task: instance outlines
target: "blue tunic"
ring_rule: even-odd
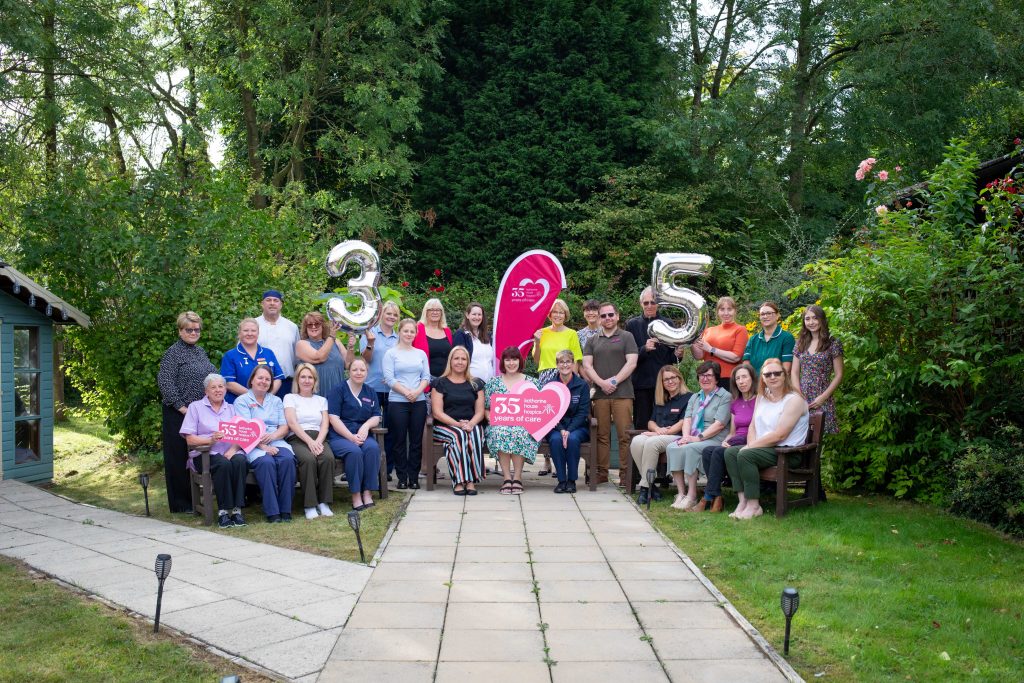
[[[381,413],[377,392],[371,387],[364,383],[358,397],[354,396],[346,380],[336,387],[328,398],[328,413],[339,417],[347,429],[353,433],[357,432],[363,424],[375,416],[379,417]]]
[[[253,370],[259,365],[267,365],[271,368],[274,380],[283,380],[285,376],[276,357],[272,351],[257,344],[256,355],[251,357],[245,350],[241,343],[238,343],[235,348],[226,352],[221,360],[220,373],[227,382],[236,382],[245,387]],[[234,403],[237,396],[228,391],[225,396],[228,403]]]

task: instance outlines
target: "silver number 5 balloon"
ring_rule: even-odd
[[[709,276],[713,265],[713,259],[707,255],[687,253],[660,253],[655,256],[653,264],[651,286],[659,305],[681,310],[684,320],[681,327],[675,327],[663,320],[653,320],[648,327],[648,335],[670,346],[678,346],[689,343],[697,339],[706,327],[707,321],[707,306],[704,297],[690,289],[676,284],[676,279],[685,276]]]
[[[377,286],[380,280],[379,257],[375,249],[365,242],[357,240],[349,240],[338,244],[331,250],[327,258],[326,267],[328,274],[333,277],[342,277],[351,261],[361,267],[358,276],[348,280],[348,294],[359,297],[360,303],[356,310],[351,310],[341,297],[332,297],[327,304],[327,312],[329,319],[346,331],[358,333],[364,331],[376,322],[380,313],[381,298]]]

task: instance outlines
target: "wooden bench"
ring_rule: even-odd
[[[433,439],[433,424],[432,417],[428,417],[423,439],[423,455],[421,469],[426,475],[426,488],[429,492],[435,489],[437,478],[437,462],[444,457],[443,447],[441,443]],[[591,491],[596,491],[597,483],[597,473],[596,452],[591,439],[580,446],[580,456],[586,466],[586,480]],[[550,456],[550,448],[545,438],[539,443],[538,456]],[[594,432],[596,421],[591,417],[591,436]]]
[[[210,467],[209,445],[192,449],[199,452],[199,457],[201,464],[201,473],[189,470],[193,511],[198,515],[202,516],[206,525],[212,525],[217,511]],[[380,448],[381,454],[379,476],[379,495],[381,500],[388,498],[386,462],[383,439],[388,429],[379,427],[372,430]],[[254,474],[250,469],[247,475],[247,484],[257,484]],[[296,487],[300,485],[296,477]]]
[[[823,412],[817,411],[809,414],[809,425],[806,443],[801,446],[776,448],[777,465],[760,470],[760,481],[775,483],[776,495],[776,516],[781,518],[786,515],[790,508],[816,505],[819,501],[819,488],[822,439],[821,434],[823,428],[824,416]],[[804,486],[804,495],[793,499],[788,499],[788,488],[794,484]],[[794,467],[788,467],[788,457],[795,454],[801,456],[800,462]]]

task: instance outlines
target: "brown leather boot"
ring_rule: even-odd
[[[699,501],[691,508],[687,511],[694,512],[704,512],[707,502],[702,496]]]
[[[710,511],[714,513],[719,513],[723,511],[723,500],[721,496],[716,496],[713,501],[711,506]]]

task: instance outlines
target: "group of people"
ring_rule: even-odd
[[[432,439],[442,445],[455,495],[473,496],[485,474],[484,447],[500,462],[501,495],[521,495],[523,466],[536,462],[540,443],[523,427],[488,425],[492,398],[526,381],[539,388],[549,382],[563,382],[571,397],[569,408],[545,439],[549,454],[540,475],[554,474],[556,493],[575,493],[581,444],[590,439],[591,414],[596,420],[597,483],[608,482],[612,424],[617,431],[620,457],[630,454],[641,474],[656,468],[663,452],[678,492],[673,508],[721,511],[721,483],[727,470],[741,501],[734,515],[743,518],[759,515],[757,469],[774,446],[803,443],[809,408],[825,411],[825,432],[837,432],[832,396],[842,378],[842,345],[830,334],[823,309],[807,307],[799,341],[781,327],[778,307],[770,301],[759,307],[761,330],[751,337],[736,320],[736,303],[722,296],[715,307],[720,322],[688,347],[698,362],[699,391],[690,393],[677,365],[686,347],[671,347],[648,335],[648,324],[663,317],[650,287],[640,297],[642,312],[621,327],[617,306],[589,299],[583,306],[584,328],[571,329],[569,306],[560,298],[551,306],[549,324],[534,334],[533,355],[539,376],[527,377],[524,356],[514,345],[495,352],[484,306],[470,302],[457,329],[450,329],[441,300],[427,300],[418,321],[404,318],[394,302],[383,303],[380,319],[359,338],[350,333],[343,344],[340,329],[315,311],[304,316],[299,327],[281,315],[283,293],[273,289],[263,293],[261,316],[240,321],[237,346],[224,354],[218,372],[198,343],[203,321],[191,311],[178,316],[179,339],[163,355],[158,380],[163,400],[164,455],[170,511],[190,511],[188,470],[194,468],[197,449],[208,447],[221,527],[242,525],[246,475],[252,470],[262,493],[263,511],[269,522],[290,521],[296,475],[307,519],[330,515],[335,462],[342,461],[355,510],[373,506],[372,490],[378,489],[381,452],[372,430],[383,425],[388,478],[395,474],[398,489],[418,489],[427,417],[433,420]],[[249,454],[223,440],[218,424],[237,416],[264,421],[267,432]],[[657,485],[641,478],[639,500],[662,497]],[[696,488],[700,471],[709,480],[702,497]]]

